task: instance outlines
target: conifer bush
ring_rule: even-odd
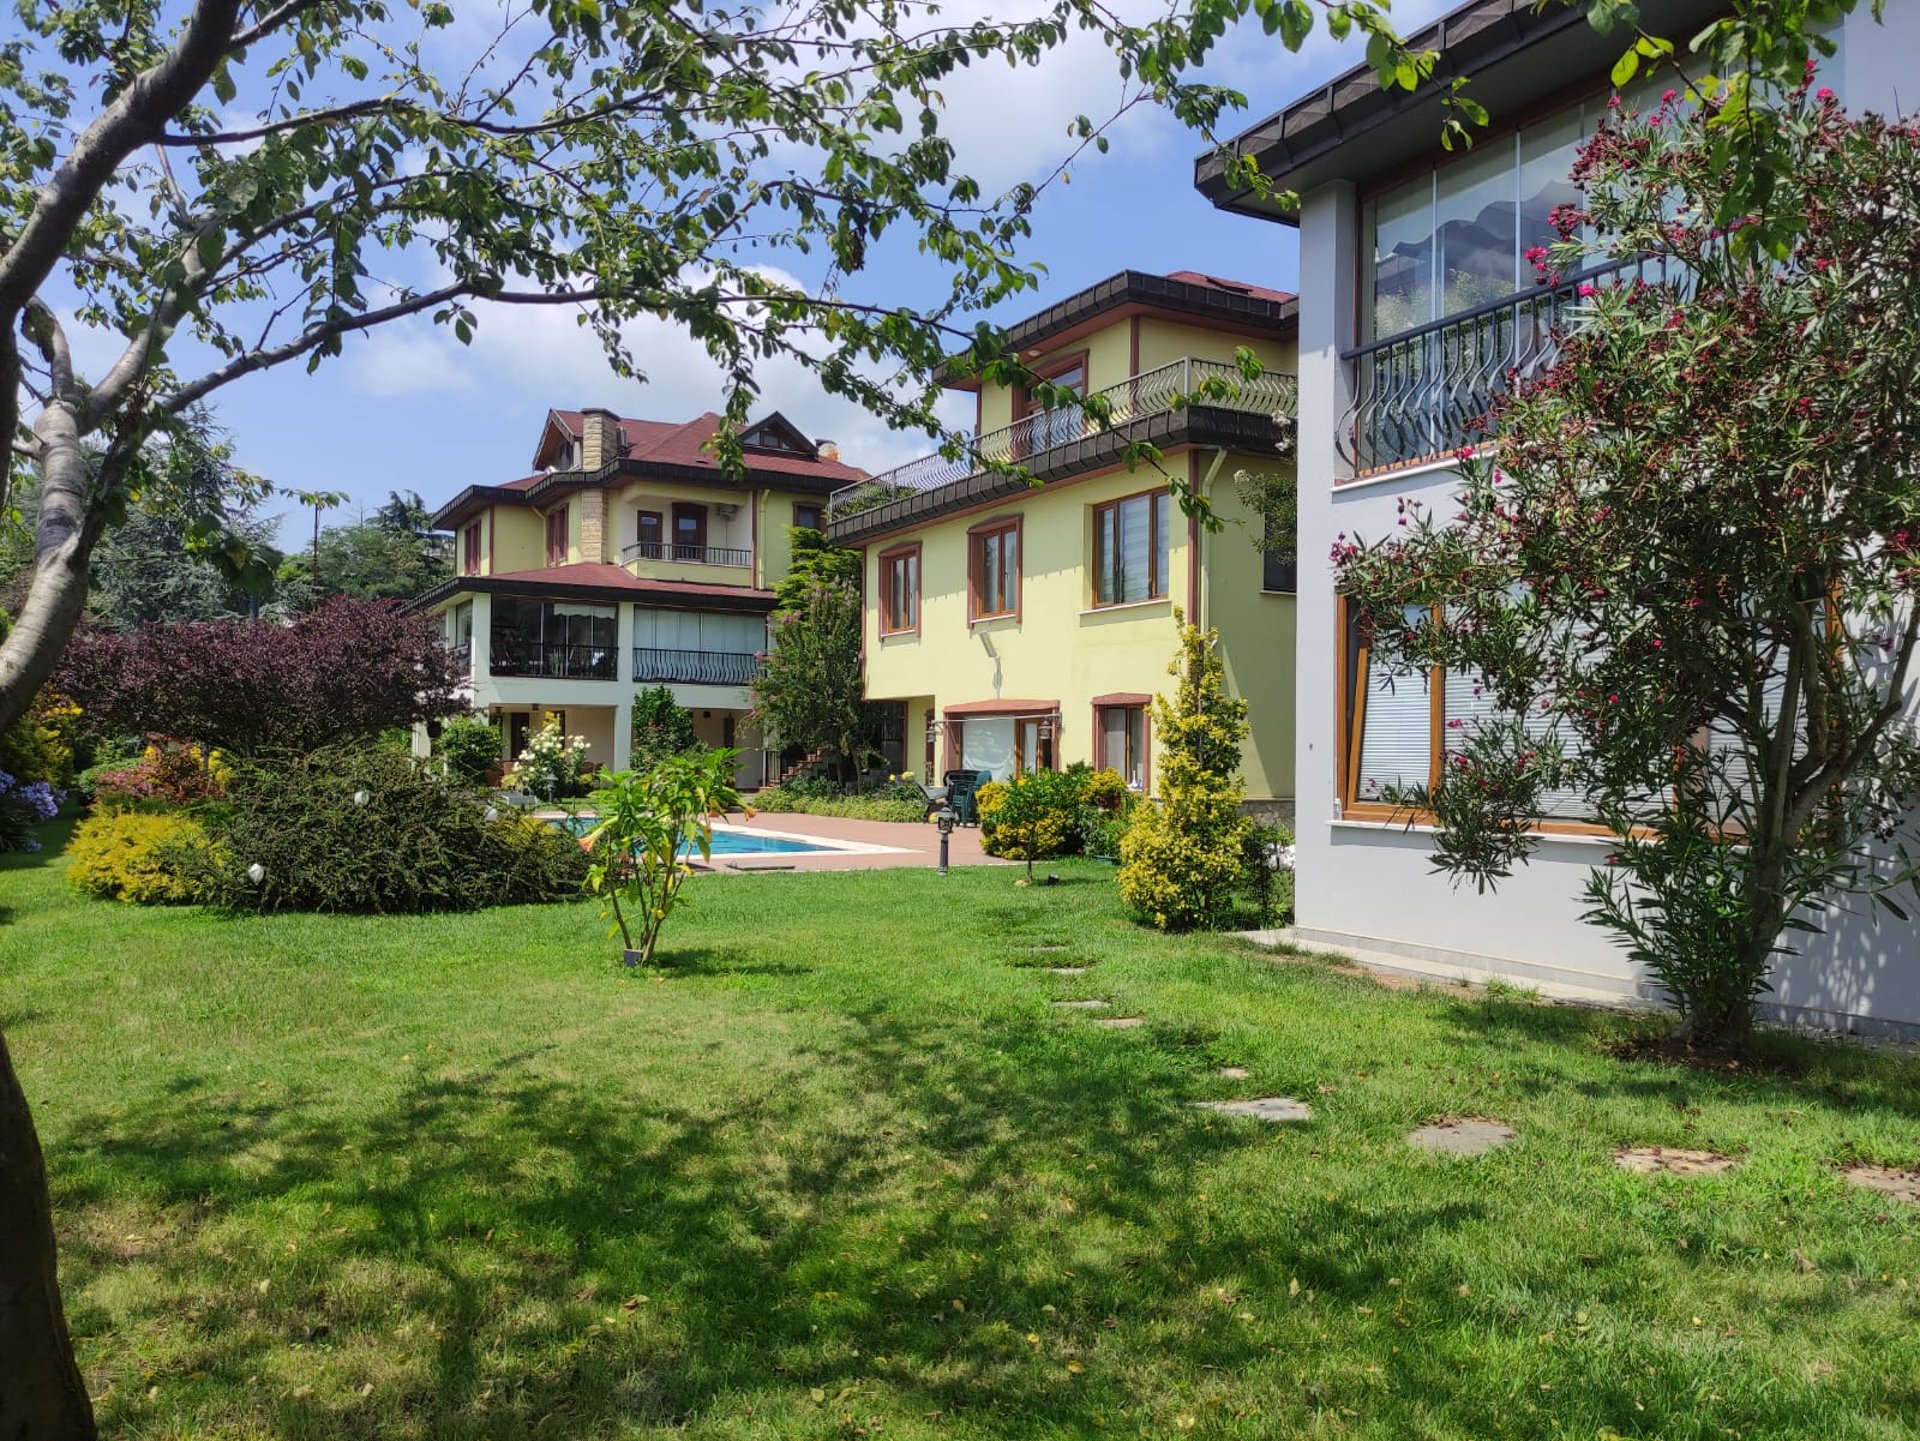
[[[1168,671],[1179,679],[1174,700],[1155,696],[1152,719],[1158,741],[1159,795],[1139,805],[1121,843],[1120,886],[1124,900],[1140,916],[1162,930],[1216,929],[1230,917],[1244,871],[1244,852],[1253,823],[1240,812],[1245,790],[1238,776],[1242,744],[1249,732],[1246,701],[1225,694],[1223,664],[1216,651],[1217,632],[1199,630],[1175,609],[1181,647]]]

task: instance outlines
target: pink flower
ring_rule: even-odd
[[[1670,104],[1676,99],[1677,91],[1669,88],[1662,96],[1662,104]]]
[[[1830,88],[1822,87],[1816,94],[1816,100],[1824,103],[1833,101],[1835,98],[1835,92]]]
[[[1584,299],[1594,297],[1598,292],[1596,287],[1590,283],[1583,283],[1578,287],[1577,292],[1578,297]]]

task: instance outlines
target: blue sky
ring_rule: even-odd
[[[424,320],[361,338],[311,376],[297,366],[242,380],[214,397],[219,420],[234,437],[240,463],[282,487],[341,490],[369,509],[394,489],[417,489],[433,506],[468,484],[501,482],[525,474],[542,418],[549,407],[607,406],[622,414],[679,421],[720,403],[719,378],[697,346],[660,325],[635,336],[650,383],[615,379],[596,343],[568,311],[482,311],[480,332],[471,348]],[[1292,290],[1297,273],[1292,230],[1216,212],[1192,189],[1192,160],[1200,144],[1173,119],[1143,106],[1120,120],[1108,155],[1089,155],[1043,196],[1025,256],[1049,268],[1044,289],[997,319],[1008,322],[1121,269],[1191,269]],[[1066,126],[1074,114],[1111,112],[1120,90],[1111,56],[1077,40],[1033,70],[978,67],[947,88],[949,134],[960,148],[960,166],[994,190],[1046,175],[1069,149]],[[1224,42],[1205,76],[1247,94],[1249,122],[1360,61],[1358,44],[1335,45],[1320,33],[1296,56],[1250,24]],[[765,398],[810,433],[839,440],[844,458],[874,470],[932,449],[925,436],[889,434],[872,416],[820,392],[798,366],[774,366],[763,381]],[[918,257],[883,253],[860,282],[860,298],[930,304],[942,289]],[[1392,13],[1403,35],[1447,8],[1444,0],[1399,0]],[[946,7],[1025,11],[1003,0]],[[950,420],[960,423],[972,406],[956,404]],[[297,538],[306,522],[295,518],[287,534]]]

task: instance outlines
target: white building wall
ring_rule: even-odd
[[[1453,513],[1458,479],[1446,465],[1405,471],[1381,479],[1335,486],[1347,471],[1333,444],[1349,403],[1340,351],[1354,345],[1359,214],[1352,187],[1342,182],[1304,195],[1300,222],[1300,578],[1297,665],[1297,928],[1303,940],[1378,950],[1508,974],[1520,980],[1551,980],[1627,994],[1648,988],[1607,934],[1583,921],[1582,887],[1608,847],[1600,838],[1545,838],[1528,863],[1489,893],[1454,884],[1431,865],[1431,835],[1421,828],[1342,819],[1334,775],[1338,755],[1337,630],[1330,550],[1337,534],[1379,537],[1394,527],[1398,499],[1419,498],[1437,517]],[[1859,898],[1839,897],[1821,935],[1788,937],[1801,953],[1783,957],[1773,972],[1769,1009],[1784,1018],[1866,1032],[1920,1033],[1920,928]],[[1854,110],[1887,113],[1920,107],[1911,58],[1920,52],[1920,4],[1895,4],[1877,28],[1864,11],[1849,20],[1841,59],[1821,72]]]

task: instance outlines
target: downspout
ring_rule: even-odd
[[[1190,518],[1190,535],[1193,541],[1192,552],[1195,576],[1193,588],[1192,623],[1204,631],[1209,623],[1209,608],[1207,604],[1206,569],[1211,548],[1212,531],[1202,524],[1197,510]],[[1194,498],[1210,497],[1214,482],[1229,453],[1224,446],[1215,449],[1205,475],[1192,483]]]

